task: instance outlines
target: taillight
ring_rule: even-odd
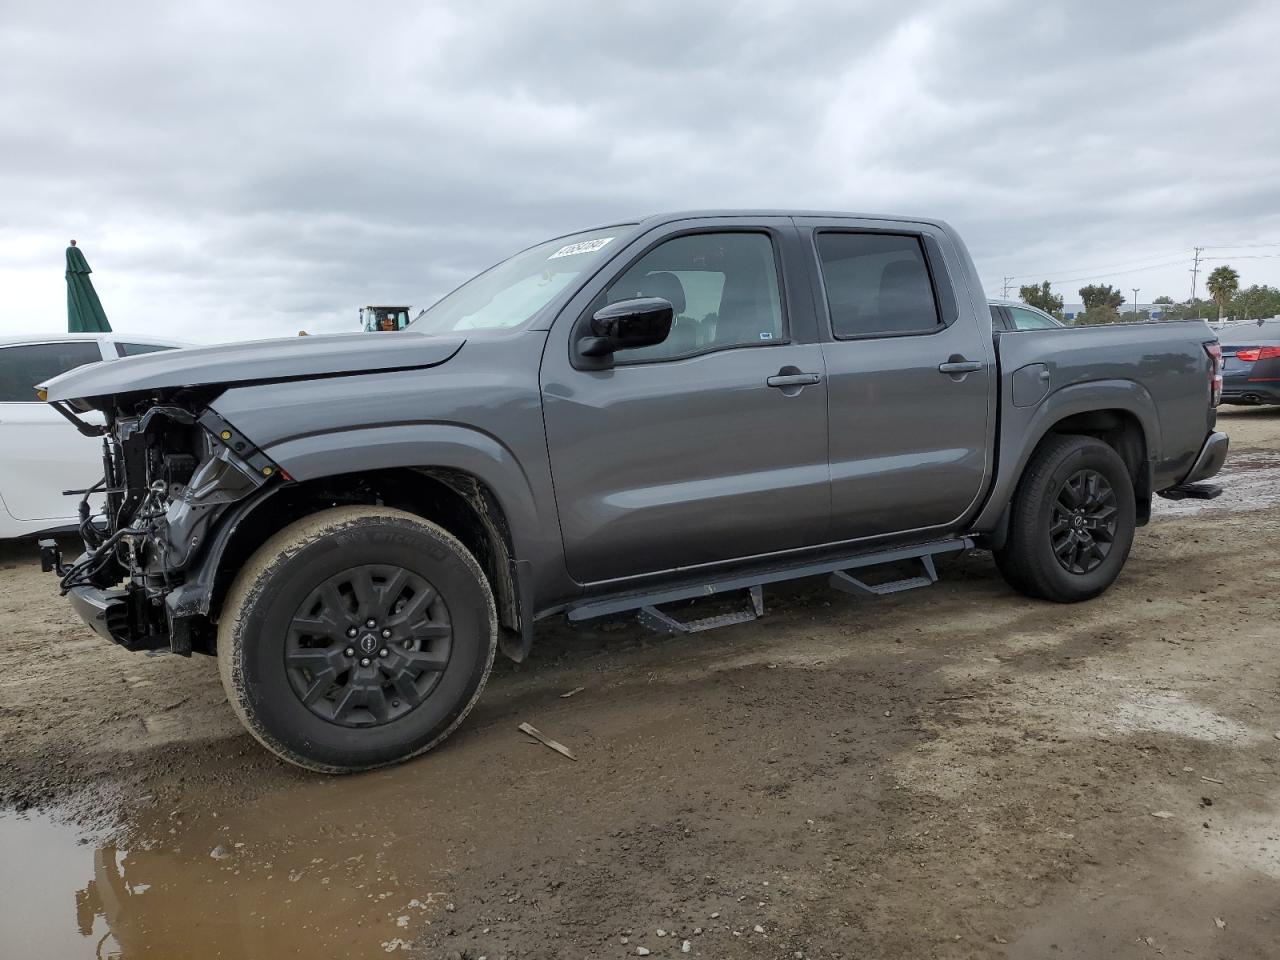
[[[1221,399],[1223,384],[1222,370],[1223,366],[1222,352],[1219,343],[1215,341],[1203,344],[1205,351],[1211,359],[1211,406],[1216,407]]]
[[[1237,359],[1247,362],[1255,362],[1259,360],[1274,359],[1280,358],[1280,346],[1268,346],[1266,347],[1257,347],[1240,350],[1236,352]]]

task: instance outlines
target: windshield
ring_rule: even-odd
[[[528,321],[560,292],[610,249],[627,227],[619,226],[563,237],[529,248],[470,280],[428,309],[407,328],[426,334],[514,328]]]

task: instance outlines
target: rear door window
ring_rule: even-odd
[[[876,233],[821,232],[816,240],[833,335],[838,339],[923,334],[942,329],[943,325],[921,241],[918,236]]]
[[[0,347],[0,402],[39,402],[34,389],[36,385],[77,367],[102,360],[102,354],[97,341],[87,340]]]

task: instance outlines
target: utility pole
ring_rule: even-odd
[[[1131,288],[1134,295],[1133,305],[1134,321],[1138,322],[1138,298],[1139,288]]]
[[[1202,258],[1201,255],[1204,248],[1198,246],[1194,248],[1194,254],[1192,274],[1192,279],[1191,296],[1188,302],[1189,306],[1195,302],[1197,277],[1199,264]],[[1197,310],[1197,320],[1199,312]]]
[[[1003,277],[1003,286],[1002,299],[1009,299],[1009,290],[1013,277],[1005,276],[1007,277]]]

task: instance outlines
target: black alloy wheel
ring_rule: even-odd
[[[298,519],[265,540],[241,566],[219,610],[217,652],[219,670],[229,705],[249,732],[265,747],[292,764],[323,773],[348,773],[394,764],[432,749],[456,730],[479,699],[494,660],[499,632],[497,609],[488,577],[468,548],[452,534],[426,517],[383,505],[333,507]]]
[[[311,713],[333,724],[366,728],[390,723],[413,711],[430,695],[449,663],[454,635],[448,608],[441,594],[421,575],[394,564],[375,564],[353,567],[323,580],[299,606],[290,621],[284,647],[285,666],[291,689]]]
[[[1115,540],[1118,512],[1116,493],[1107,479],[1095,469],[1082,469],[1072,474],[1061,486],[1054,501],[1051,525],[1049,529],[1054,555],[1065,570],[1073,574],[1087,574],[1098,568],[1106,559]]]
[[[1098,596],[1114,582],[1127,560],[1137,525],[1137,494],[1133,472],[1115,449],[1105,441],[1091,436],[1059,434],[1043,438],[1027,463],[1008,509],[1008,527],[1004,541],[993,548],[997,567],[1009,585],[1029,596],[1066,604]]]

